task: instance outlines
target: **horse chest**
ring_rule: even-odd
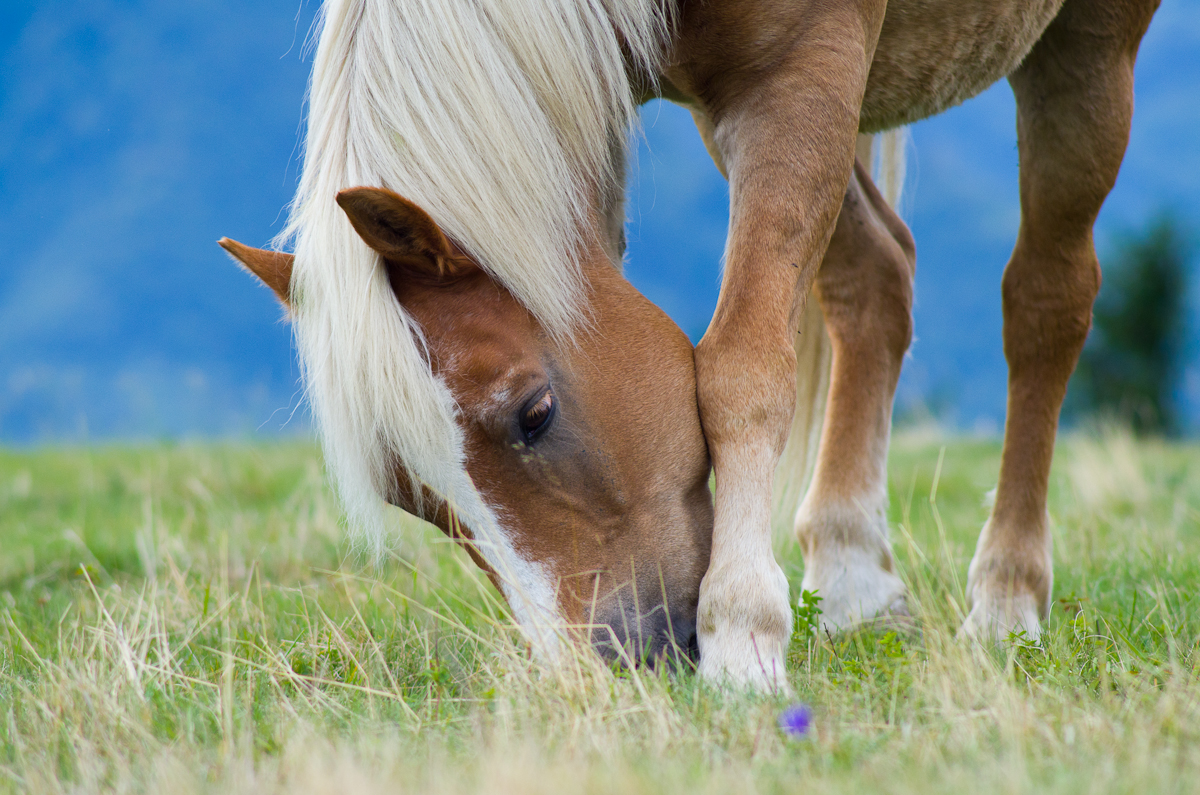
[[[1061,8],[1064,0],[890,0],[871,68],[863,103],[860,130],[874,132],[926,118],[970,98],[1017,68]]]

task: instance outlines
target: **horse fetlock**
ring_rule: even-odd
[[[979,546],[968,570],[967,597],[970,610],[960,630],[961,635],[987,641],[1004,641],[1014,633],[1023,633],[1027,639],[1036,639],[1041,633],[1041,621],[1048,616],[1053,580],[1053,567],[1049,533],[1040,529],[1045,541],[1034,544],[1000,544],[1000,538],[1013,538],[1014,534],[999,533],[990,521],[982,533]]]
[[[841,500],[824,499],[813,491],[797,511],[794,524],[794,534],[807,558],[817,556],[836,557],[841,549],[858,550],[878,558],[881,565],[890,570],[892,565],[886,518],[886,494],[870,494],[848,506]]]
[[[849,630],[882,618],[908,618],[907,588],[895,572],[883,509],[884,497],[860,500],[852,507],[826,501],[806,502],[797,513],[794,532],[805,556],[805,572],[800,589],[818,593],[822,600],[822,631],[833,633]]]
[[[850,630],[884,619],[908,620],[907,587],[890,567],[890,552],[885,561],[875,551],[843,547],[837,550],[825,549],[808,557],[800,589],[817,593],[821,598],[821,631],[833,634]]]
[[[787,580],[779,566],[771,559],[752,566],[724,566],[709,571],[702,582],[698,609],[699,673],[706,680],[757,690],[788,691],[785,673],[786,648],[791,636],[793,616],[789,600]]]

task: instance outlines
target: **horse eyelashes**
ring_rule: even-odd
[[[544,394],[522,412],[521,421],[521,429],[527,441],[532,442],[548,427],[555,412],[556,405],[552,391],[547,390]]]

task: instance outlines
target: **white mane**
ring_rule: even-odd
[[[311,85],[303,170],[288,226],[278,242],[294,244],[293,319],[304,379],[330,470],[357,538],[379,551],[387,535],[383,501],[394,490],[396,466],[446,499],[484,547],[494,541],[495,519],[465,472],[462,436],[455,422],[456,407],[445,385],[430,372],[417,325],[397,303],[376,255],[360,240],[334,199],[338,190],[359,185],[387,187],[423,207],[451,237],[508,288],[552,334],[567,336],[581,315],[578,253],[596,196],[622,181],[623,144],[635,110],[625,62],[654,75],[667,26],[654,0],[329,0],[323,8]]]

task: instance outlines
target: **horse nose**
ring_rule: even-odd
[[[636,665],[647,664],[654,666],[666,662],[694,665],[700,660],[695,617],[667,610],[660,606],[648,613],[639,616],[632,611],[622,611],[592,629],[592,644],[605,659],[623,665]]]

